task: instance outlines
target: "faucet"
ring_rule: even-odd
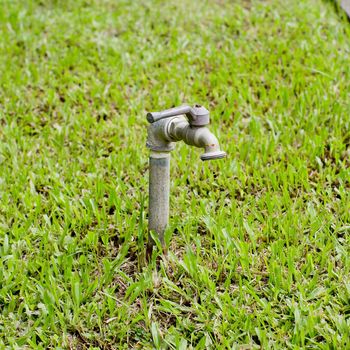
[[[203,148],[204,152],[200,157],[202,161],[218,159],[226,157],[226,153],[221,150],[217,138],[209,130],[206,126],[210,123],[209,111],[203,106],[197,104],[192,107],[185,105],[157,112],[153,112],[147,113],[147,120],[150,124],[148,128],[148,135],[146,145],[150,150],[149,163],[149,222],[148,226],[149,230],[155,232],[159,238],[160,242],[164,245],[164,233],[168,224],[169,214],[170,172],[170,153],[175,147],[175,142],[183,140],[187,145]],[[150,238],[148,244],[148,249],[152,249],[154,241]]]

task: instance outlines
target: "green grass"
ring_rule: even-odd
[[[350,343],[350,25],[330,1],[313,0],[293,1],[130,1],[94,0],[11,1],[1,0],[0,9],[0,348],[17,349],[69,348],[74,349],[349,349]],[[145,146],[147,112],[195,101],[211,109],[212,129],[229,155],[225,161],[203,163],[199,159],[200,151],[179,143],[172,155],[171,222],[167,235],[169,254],[155,253],[147,265],[144,260],[147,223],[148,151]]]

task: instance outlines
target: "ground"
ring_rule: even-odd
[[[314,0],[258,1],[114,1],[110,0],[4,1],[0,1],[0,245],[0,348],[19,349],[232,349],[344,349],[350,347],[350,64],[350,25],[339,7],[331,1]],[[184,103],[201,103],[211,111],[211,128],[229,156],[224,161],[200,162],[200,150],[179,143],[172,154],[171,175],[171,224],[166,234],[168,255],[158,247],[148,263],[145,259],[147,223],[148,151],[145,146],[147,121],[145,112],[167,108]]]

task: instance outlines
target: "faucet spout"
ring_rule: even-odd
[[[220,149],[219,143],[215,135],[211,133],[207,127],[201,126],[191,126],[185,117],[175,117],[169,122],[167,131],[169,139],[172,141],[178,141],[183,140],[186,144],[204,149],[205,152],[201,155],[201,160],[210,160],[224,158],[226,155],[226,153]]]

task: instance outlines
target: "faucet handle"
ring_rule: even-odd
[[[208,124],[210,120],[209,117],[209,111],[204,107],[197,104],[192,107],[187,105],[176,107],[158,112],[151,112],[147,113],[147,119],[149,123],[153,123],[161,119],[168,118],[184,114],[186,115],[188,119],[191,126],[204,126]]]

